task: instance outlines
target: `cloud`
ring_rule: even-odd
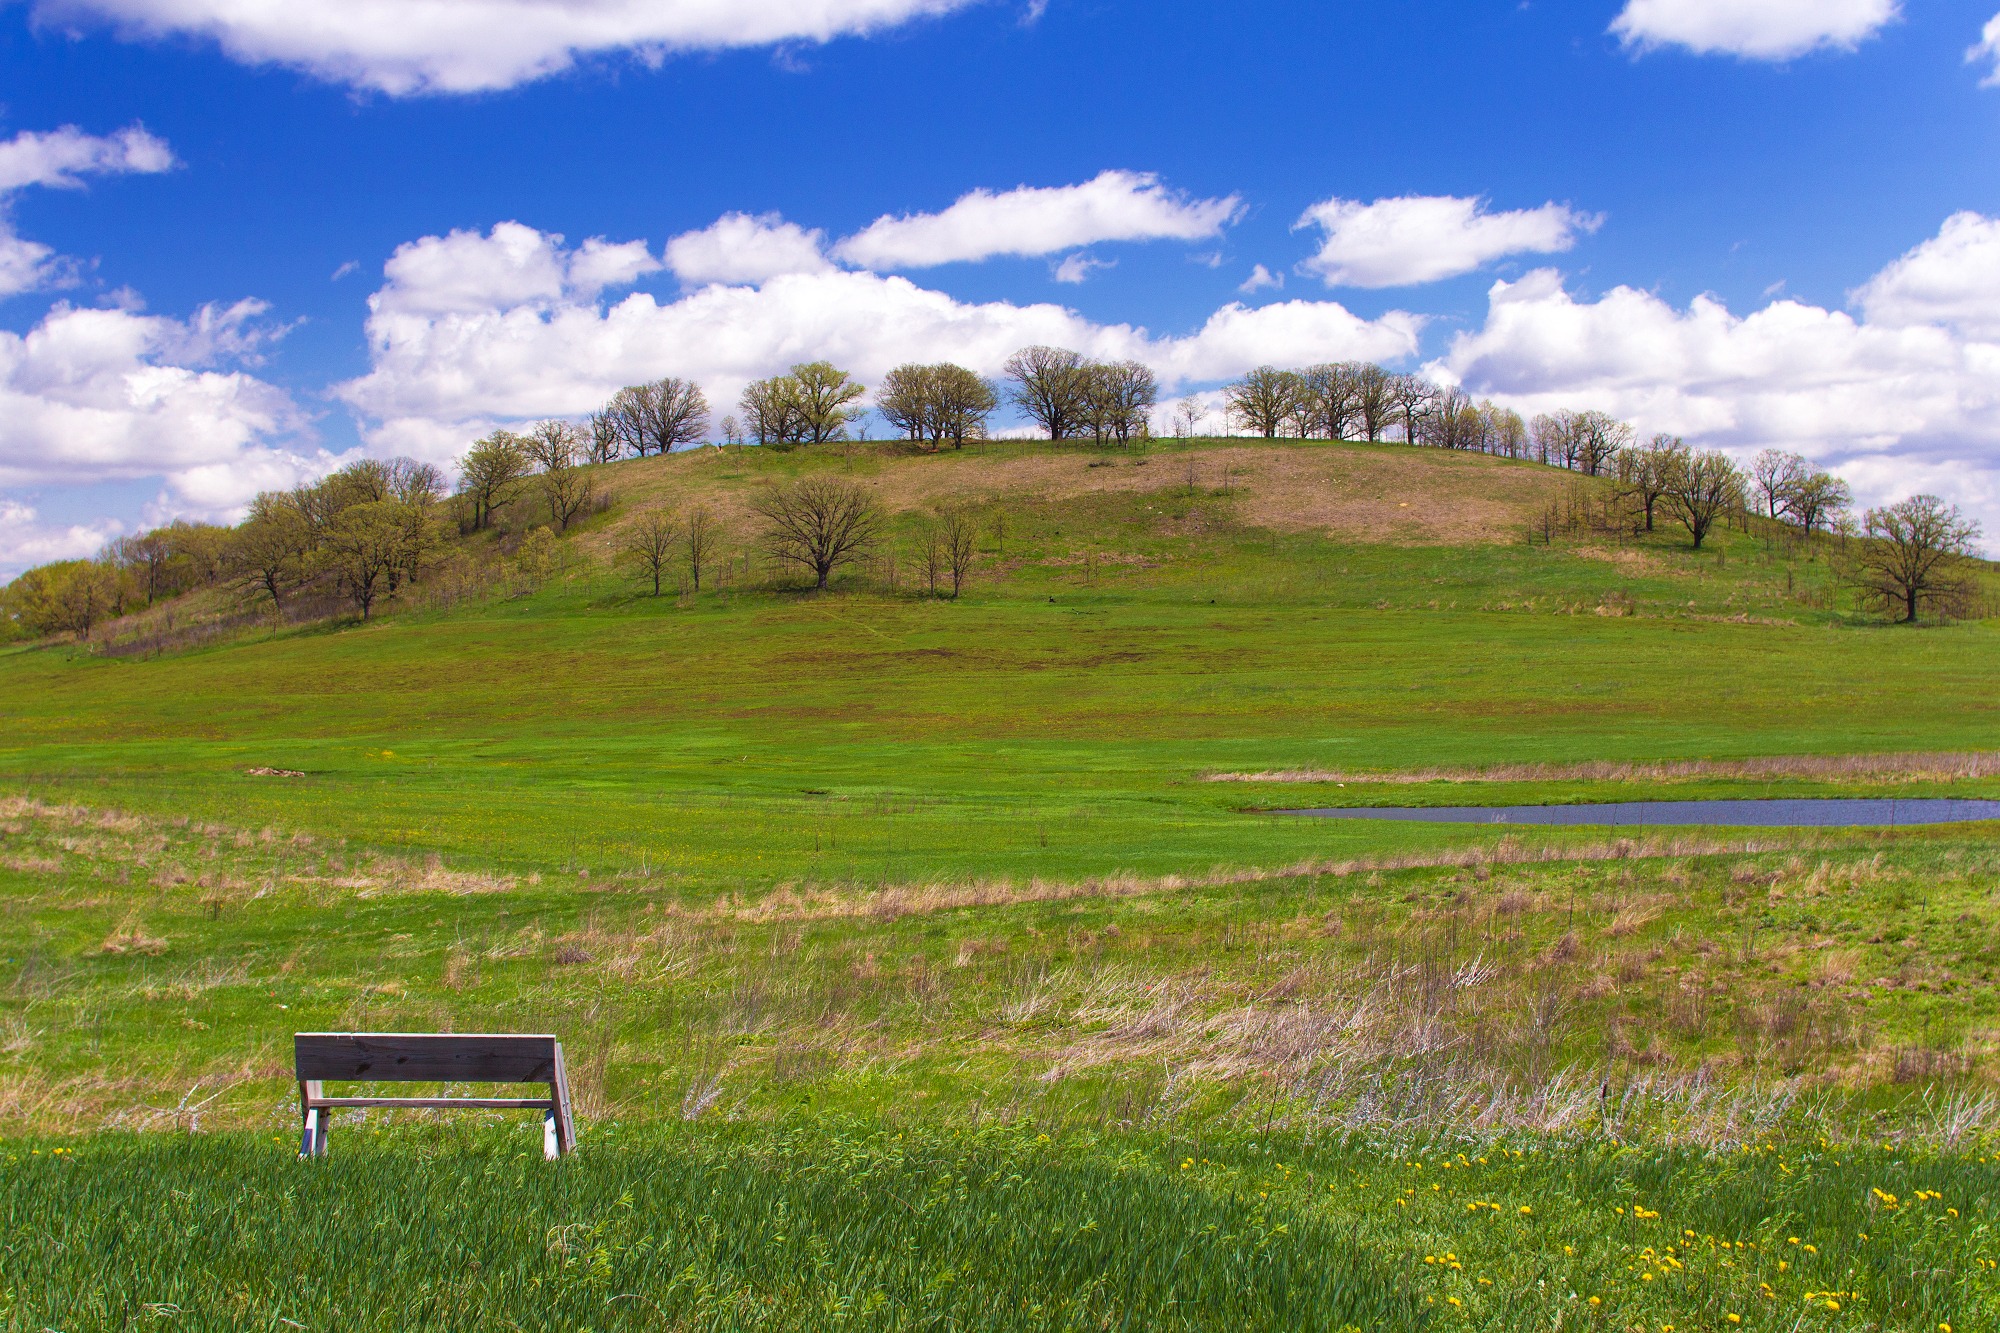
[[[2000,86],[2000,15],[1996,15],[1983,28],[1980,41],[1966,52],[1966,63],[1992,62],[1994,67],[1982,82],[1982,86],[1991,87]]]
[[[81,188],[87,175],[164,172],[176,164],[168,145],[135,124],[109,136],[90,136],[73,125],[46,132],[22,132],[0,143],[0,297],[73,282],[74,263],[58,258],[51,247],[17,236],[3,213],[8,196],[30,186]]]
[[[297,0],[39,0],[34,11],[43,22],[106,24],[128,38],[202,37],[212,40],[237,61],[297,68],[328,81],[395,95],[467,92],[506,88],[569,69],[580,57],[625,51],[652,65],[673,53],[831,40],[846,35],[862,35],[963,8],[973,0],[337,0],[331,3],[301,3]]]
[[[176,164],[168,145],[136,124],[105,137],[88,135],[72,124],[49,132],[23,132],[0,144],[0,194],[33,185],[81,189],[86,175],[166,172]]]
[[[2000,221],[1967,211],[1948,217],[1938,236],[1926,241],[1892,263],[1854,293],[1854,303],[1864,311],[1871,324],[1894,327],[1922,324],[1949,325],[1976,337],[2000,339]]]
[[[1880,503],[1927,488],[1956,499],[1982,518],[1989,532],[2000,532],[2000,346],[1988,332],[1909,320],[1907,307],[1863,303],[1864,319],[1792,300],[1778,300],[1741,317],[1710,296],[1677,310],[1652,294],[1620,286],[1591,301],[1577,299],[1554,271],[1539,270],[1513,282],[1495,282],[1484,327],[1459,335],[1431,371],[1531,414],[1562,406],[1600,408],[1635,422],[1642,436],[1661,430],[1744,456],[1767,445],[1795,450],[1848,476],[1863,503]],[[1897,292],[1908,256],[1884,270],[1880,292]]]
[[[643,292],[608,303],[564,287],[556,276],[572,261],[559,238],[508,222],[487,233],[425,238],[402,247],[389,267],[390,280],[372,299],[367,329],[372,369],[334,390],[364,418],[371,448],[448,461],[492,424],[592,411],[622,385],[673,373],[701,382],[720,413],[748,382],[806,359],[830,358],[870,383],[900,361],[950,359],[992,376],[1015,350],[1032,343],[1062,344],[1094,356],[1145,360],[1170,384],[1221,380],[1268,360],[1399,359],[1414,354],[1420,321],[1401,312],[1366,321],[1334,302],[1283,302],[1252,310],[1233,304],[1218,310],[1192,335],[1160,338],[1132,325],[1101,325],[1055,304],[964,303],[900,277],[839,270],[777,274],[754,286],[709,284],[664,304]],[[482,275],[485,304],[475,303],[468,274]],[[448,253],[452,262],[399,262],[404,257]]]
[[[56,527],[41,522],[37,509],[24,503],[0,496],[0,578],[6,578],[30,566],[61,560],[83,558],[95,555],[111,538],[122,532],[122,525],[113,520]]]
[[[1640,51],[1675,45],[1699,54],[1729,54],[1752,59],[1783,61],[1823,48],[1850,50],[1900,16],[1899,0],[1629,0],[1609,29],[1629,47]]]
[[[431,236],[398,247],[384,267],[387,283],[371,297],[371,307],[395,312],[431,315],[591,298],[608,286],[623,286],[662,267],[641,241],[613,244],[594,237],[574,250],[565,250],[561,234],[543,233],[516,222],[501,222],[484,235],[474,230],[455,230],[443,237]]]
[[[1238,288],[1240,292],[1248,294],[1266,288],[1280,289],[1284,286],[1282,274],[1275,274],[1260,263],[1255,265],[1251,274]]]
[[[1301,217],[1295,227],[1319,226],[1325,234],[1319,252],[1298,267],[1323,279],[1328,286],[1384,287],[1425,283],[1464,274],[1509,254],[1566,252],[1574,246],[1579,233],[1595,232],[1603,217],[1579,213],[1562,204],[1548,203],[1536,209],[1489,213],[1483,199],[1446,196],[1405,196],[1364,203],[1336,198],[1312,205]]]
[[[1092,272],[1117,266],[1115,260],[1100,260],[1083,251],[1068,256],[1052,267],[1051,276],[1054,281],[1065,284],[1083,284]]]
[[[826,272],[834,267],[824,254],[824,233],[787,222],[774,212],[756,216],[734,211],[724,215],[706,229],[685,233],[669,241],[665,248],[666,266],[688,284],[761,282],[783,274]]]
[[[1153,173],[1107,170],[1086,183],[1060,187],[1020,187],[1000,194],[981,189],[966,194],[941,213],[885,216],[834,246],[833,255],[844,262],[878,271],[912,269],[1005,256],[1042,256],[1103,242],[1160,239],[1198,240],[1215,237],[1242,213],[1240,198],[1191,199],[1164,187]]]
[[[205,306],[185,321],[115,309],[81,309],[59,304],[26,335],[0,331],[0,486],[75,485],[164,477],[178,512],[221,514],[243,504],[264,484],[287,484],[317,467],[317,460],[279,443],[303,438],[304,420],[286,393],[240,369],[219,368],[253,353],[279,333],[255,325],[266,309],[261,302],[243,301],[229,307]]]

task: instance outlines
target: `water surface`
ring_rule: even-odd
[[[1654,801],[1551,805],[1405,807],[1346,807],[1273,811],[1284,814],[1343,819],[1369,819],[1456,823],[1625,826],[1634,827],[1681,825],[1765,827],[1889,827],[2000,819],[2000,800],[1948,798],[1781,798]]]

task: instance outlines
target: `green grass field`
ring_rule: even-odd
[[[7,1327],[833,1327],[1594,1327],[1986,1328],[2000,1301],[1993,1237],[1995,826],[1855,831],[1495,829],[1274,816],[1270,807],[1779,794],[2000,794],[2000,775],[1920,756],[2000,750],[2000,624],[1891,628],[1849,609],[1820,546],[1732,530],[1696,555],[1668,533],[1529,544],[1529,519],[1571,480],[1537,467],[1388,447],[1268,445],[1260,440],[1128,454],[997,443],[976,454],[713,451],[604,469],[619,504],[568,540],[558,572],[354,623],[247,632],[153,655],[105,656],[52,645],[0,650],[0,1151]],[[555,1170],[528,1160],[534,1129],[383,1116],[337,1127],[332,1162],[295,1163],[289,1034],[317,1028],[557,1030],[569,1048],[586,1127],[583,1154]],[[893,545],[821,596],[797,592],[754,554],[741,501],[762,479],[823,468],[876,486],[902,530],[941,495],[980,505],[987,545],[966,597],[924,597]],[[701,592],[652,598],[608,562],[618,526],[645,504],[700,500],[730,528],[728,573]],[[1404,774],[1544,764],[1513,781]],[[1795,757],[1744,777],[1728,760]],[[142,1245],[137,1217],[175,1219]]]

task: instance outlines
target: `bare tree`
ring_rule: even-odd
[[[1364,363],[1347,363],[1354,389],[1354,412],[1367,441],[1375,442],[1381,439],[1393,411],[1394,401],[1391,391],[1393,377],[1379,365]]]
[[[1518,412],[1485,402],[1481,406],[1481,412],[1487,419],[1485,430],[1486,445],[1488,452],[1509,458],[1520,458],[1526,455],[1529,437],[1527,424]]]
[[[758,444],[788,447],[802,442],[805,437],[804,419],[799,404],[797,383],[788,375],[754,381],[746,387],[739,401],[750,435]]]
[[[1630,446],[1633,436],[1632,427],[1599,411],[1584,411],[1572,415],[1572,428],[1574,435],[1574,466],[1587,476],[1603,475],[1621,452]]]
[[[959,597],[968,579],[977,554],[978,525],[972,514],[963,508],[956,507],[944,511],[937,525],[950,578],[952,600]]]
[[[1869,510],[1865,517],[1866,540],[1855,544],[1848,556],[1848,576],[1865,598],[1900,616],[1901,623],[1915,623],[1923,612],[1946,616],[1962,615],[1978,589],[1972,561],[1981,532],[1978,524],[1938,497],[1922,493],[1894,505]]]
[[[834,569],[853,561],[872,547],[881,526],[880,512],[868,491],[854,484],[829,477],[808,477],[785,485],[772,485],[751,502],[750,508],[766,521],[765,547],[773,557],[812,570],[816,589],[824,589]]]
[[[1578,448],[1574,426],[1575,413],[1565,410],[1539,415],[1530,423],[1536,461],[1548,465],[1571,469],[1575,467]]]
[[[650,579],[653,596],[660,596],[664,575],[672,564],[681,536],[681,527],[672,512],[663,508],[654,508],[642,512],[621,533],[615,557],[619,562],[636,568],[642,578]]]
[[[1083,423],[1085,392],[1084,357],[1070,350],[1038,345],[1019,350],[1006,362],[1005,371],[1013,386],[1010,392],[1012,402],[1045,429],[1052,441],[1071,437]]]
[[[913,535],[912,546],[916,560],[925,577],[927,594],[935,597],[940,578],[944,575],[948,564],[945,544],[939,520],[932,515],[919,518]]]
[[[1437,447],[1460,451],[1469,451],[1481,448],[1483,441],[1484,418],[1470,396],[1455,385],[1434,388],[1434,396],[1424,417],[1419,419],[1419,429],[1423,440]]]
[[[587,426],[588,437],[587,456],[590,463],[597,464],[609,463],[620,457],[625,446],[616,421],[609,411],[600,411],[590,414]]]
[[[704,392],[691,381],[671,376],[649,383],[620,388],[601,414],[623,447],[642,458],[651,453],[663,454],[704,439],[708,428],[709,408]]]
[[[1749,479],[1768,517],[1775,520],[1788,508],[1790,496],[1807,471],[1806,459],[1797,454],[1768,447],[1759,452],[1752,461],[1749,473]]]
[[[721,529],[711,512],[706,507],[696,507],[690,514],[681,535],[681,549],[693,591],[700,592],[703,570],[716,559],[716,550],[721,538]]]
[[[1183,396],[1176,405],[1173,416],[1176,438],[1192,438],[1196,428],[1205,414],[1199,399],[1193,395]]]
[[[1294,412],[1300,389],[1298,375],[1266,365],[1258,367],[1226,387],[1225,393],[1231,414],[1247,428],[1267,438],[1273,438]]]
[[[490,526],[496,512],[514,498],[529,470],[530,460],[525,441],[510,431],[498,430],[474,445],[460,462],[460,490],[471,506],[472,531],[480,531]]]
[[[539,486],[558,530],[566,532],[569,525],[589,504],[595,493],[595,479],[579,467],[587,443],[581,431],[567,422],[551,419],[539,423],[526,438],[526,448],[530,458],[540,467]]]
[[[1688,450],[1679,438],[1657,433],[1647,447],[1620,453],[1615,466],[1619,486],[1638,508],[1643,518],[1643,531],[1654,532],[1656,510],[1688,458]]]
[[[1435,384],[1416,374],[1402,374],[1390,378],[1388,391],[1395,410],[1402,420],[1405,442],[1411,444],[1419,443],[1420,424],[1437,399],[1440,390]]]
[[[1727,456],[1716,450],[1684,455],[1674,468],[1664,494],[1670,511],[1689,533],[1694,547],[1697,551],[1717,520],[1742,503],[1744,496],[1742,476]]]

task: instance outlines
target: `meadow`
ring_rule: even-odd
[[[1576,483],[1548,468],[1401,448],[1231,441],[1130,452],[997,443],[963,453],[713,450],[604,468],[617,503],[570,536],[546,571],[506,563],[523,521],[495,542],[502,578],[415,596],[378,621],[274,626],[109,654],[55,644],[0,650],[0,1153],[7,1327],[107,1327],[1175,1327],[1989,1327],[2000,1295],[1992,1238],[1997,847],[1991,824],[1891,830],[1508,829],[1293,819],[1279,807],[1725,795],[2000,794],[2000,624],[1888,627],[1847,604],[1824,548],[1751,523],[1692,553],[1675,535],[1530,537]],[[525,1123],[386,1114],[336,1127],[330,1162],[295,1163],[289,1033],[325,1029],[557,1030],[570,1050],[586,1138],[577,1159],[544,1169]],[[943,496],[978,505],[986,544],[965,597],[930,597],[895,544],[813,597],[756,554],[742,503],[761,481],[817,469],[874,486],[901,534]],[[656,599],[609,559],[634,513],[705,503],[731,534],[721,575]]]

